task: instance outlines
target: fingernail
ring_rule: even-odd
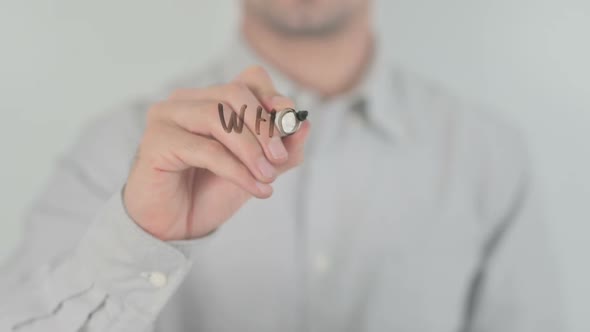
[[[262,194],[268,194],[272,192],[272,187],[268,184],[267,184],[260,182],[256,182],[256,185],[259,190]]]
[[[269,179],[274,177],[276,173],[276,171],[274,167],[269,163],[265,157],[260,157],[258,161],[258,167],[263,177],[267,178]]]
[[[270,140],[268,144],[268,147],[271,155],[274,159],[279,160],[284,159],[288,157],[288,153],[284,146],[283,142],[279,136],[273,136]]]

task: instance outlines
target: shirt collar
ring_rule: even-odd
[[[359,101],[364,103],[363,109],[370,124],[390,138],[398,140],[403,138],[406,133],[404,114],[399,98],[398,84],[394,84],[396,73],[393,66],[389,65],[388,58],[379,39],[377,39],[372,63],[358,86],[347,93],[333,98],[334,99],[348,99],[352,102]],[[225,72],[224,79],[230,80],[241,72],[244,68],[255,64],[262,65],[269,73],[278,91],[294,99],[298,107],[305,109],[312,109],[314,105],[321,104],[322,98],[315,92],[299,85],[290,79],[274,66],[266,61],[253,50],[242,35],[238,34],[234,39],[227,54],[226,61],[224,68]]]

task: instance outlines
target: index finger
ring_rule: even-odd
[[[243,83],[250,89],[267,111],[276,110],[278,111],[285,108],[295,108],[294,102],[291,99],[280,94],[277,90],[269,74],[262,66],[255,65],[247,68],[238,75],[235,79],[235,81]]]

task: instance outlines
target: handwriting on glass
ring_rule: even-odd
[[[224,104],[218,103],[218,109],[220,120],[224,130],[228,133],[234,131],[237,133],[241,133],[243,129],[244,123],[244,118],[247,105],[242,105],[239,114],[232,111],[228,122],[226,123],[224,110],[223,105]],[[256,115],[255,130],[257,135],[260,135],[260,126],[261,122],[267,122],[267,120],[262,116],[263,112],[262,106],[258,106],[256,110]],[[276,115],[276,110],[273,109],[272,111],[268,112],[270,115],[270,123],[273,124],[275,123]],[[269,125],[269,137],[273,136],[275,125]]]

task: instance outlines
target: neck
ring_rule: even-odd
[[[324,97],[328,97],[346,92],[355,86],[362,77],[370,62],[373,49],[373,42],[369,17],[369,9],[365,8],[364,13],[358,13],[346,27],[336,33],[328,36],[308,37],[289,37],[272,30],[257,18],[246,15],[242,23],[242,30],[245,38],[251,47],[263,58],[292,80],[304,87],[317,92]]]

